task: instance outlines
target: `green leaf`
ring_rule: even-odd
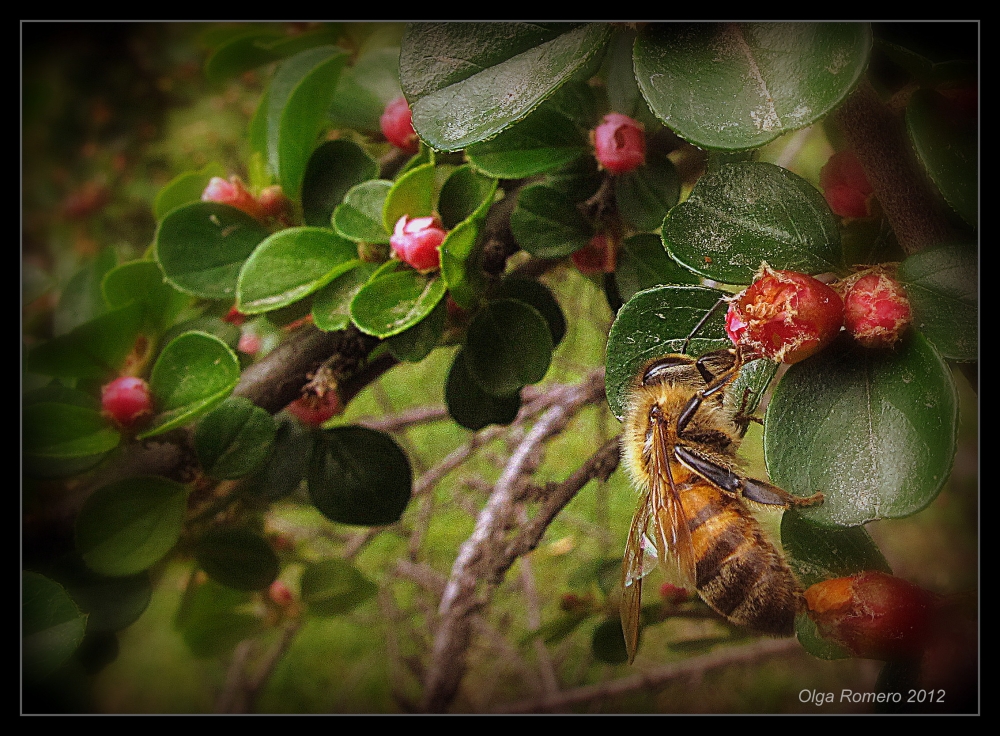
[[[182,205],[200,201],[203,192],[213,177],[226,178],[226,171],[222,165],[216,162],[211,162],[199,170],[185,172],[176,176],[161,189],[154,202],[154,216],[157,221],[161,220],[172,210]]]
[[[439,178],[442,174],[432,162],[415,167],[402,174],[392,186],[385,199],[382,218],[385,231],[392,234],[397,221],[404,215],[414,218],[433,215],[440,185]],[[447,174],[452,170],[447,169]]]
[[[586,221],[573,200],[559,191],[548,186],[539,184],[529,186],[522,190],[510,219],[511,230],[519,245],[530,254],[542,258],[559,258],[570,254],[586,245],[594,235],[594,228]]]
[[[235,295],[238,276],[243,264],[260,242],[267,238],[268,232],[255,218],[231,206],[212,202],[195,202],[172,210],[159,224],[155,241],[155,255],[167,281],[182,292],[209,299],[232,300]]]
[[[76,546],[86,564],[94,571],[109,576],[130,576],[147,569],[166,555],[179,539],[183,524],[187,495],[185,486],[158,476],[130,478],[107,485],[94,492],[85,502],[76,520]]]
[[[669,284],[698,284],[701,280],[688,270],[682,267],[669,257],[664,248],[660,237],[655,234],[638,234],[625,239],[622,243],[614,276],[615,282],[621,299],[626,302],[638,292],[655,286]]]
[[[327,124],[327,111],[333,99],[339,75],[348,57],[347,53],[334,46],[321,46],[301,52],[282,63],[276,72],[268,91],[267,134],[267,157],[270,168],[276,173],[286,193],[294,199],[299,197],[307,163],[317,143],[320,132]]]
[[[485,216],[493,202],[498,183],[496,179],[477,173],[471,166],[465,165],[453,170],[441,188],[437,209],[444,227],[449,230],[455,227],[463,221],[470,218],[481,219]]]
[[[172,340],[163,350],[153,367],[149,381],[159,412],[154,418],[150,428],[139,435],[139,440],[151,437],[183,425],[207,412],[232,392],[240,378],[239,361],[231,349],[218,338],[203,332],[187,332]]]
[[[301,581],[302,600],[307,604],[309,612],[320,617],[331,617],[348,613],[376,595],[378,587],[346,560],[332,558],[308,566],[303,573]]]
[[[40,680],[55,671],[70,658],[83,640],[87,622],[87,618],[60,585],[44,576],[33,572],[22,572],[22,651],[24,675],[31,680]]]
[[[383,221],[383,212],[386,199],[394,183],[386,180],[374,180],[364,182],[353,187],[346,194],[343,202],[335,208],[332,218],[332,224],[337,233],[351,241],[388,244],[390,239],[390,233],[386,228]]]
[[[206,78],[215,83],[220,83],[238,76],[243,73],[274,61],[280,57],[262,43],[281,39],[284,35],[276,30],[257,27],[250,27],[231,37],[215,49],[206,61],[205,70]]]
[[[309,159],[302,183],[302,203],[305,224],[321,227],[329,227],[334,210],[343,200],[348,191],[356,185],[378,177],[378,163],[354,142],[346,140],[325,141],[314,151]]]
[[[680,178],[671,161],[663,154],[656,152],[648,152],[645,164],[629,172],[614,177],[615,198],[621,215],[635,228],[642,231],[651,231],[660,228],[669,210],[677,204],[680,194]]]
[[[901,265],[897,274],[909,298],[914,317],[913,324],[937,349],[946,358],[963,361],[978,360],[978,257],[973,247],[948,245],[921,252],[907,258]]]
[[[584,156],[546,174],[542,181],[549,188],[557,191],[574,203],[584,202],[596,194],[605,178],[603,173],[599,171],[596,158],[592,156]]]
[[[976,227],[978,223],[978,200],[979,154],[977,118],[975,112],[964,113],[955,109],[942,94],[922,88],[914,93],[906,110],[907,128],[917,154],[928,174],[950,206],[971,226]],[[970,90],[975,94],[975,85],[971,85]]]
[[[469,161],[482,173],[492,177],[511,179],[525,178],[550,171],[568,163],[590,152],[590,145],[573,120],[552,106],[543,104],[522,121],[488,141],[470,145],[466,151]]]
[[[441,257],[441,274],[448,290],[455,303],[466,309],[472,308],[477,302],[486,285],[481,263],[482,249],[477,247],[481,221],[473,217],[463,221],[449,232],[440,247]]]
[[[58,336],[65,334],[99,316],[107,311],[108,306],[104,300],[101,284],[105,275],[117,265],[117,257],[114,248],[104,248],[95,259],[82,267],[70,280],[62,290],[54,316],[54,334]]]
[[[338,82],[337,91],[330,109],[330,115],[334,127],[368,131],[380,131],[380,118],[388,103],[401,95],[398,77],[399,47],[373,49],[361,56],[353,66],[343,71]]]
[[[825,495],[824,505],[801,512],[810,521],[828,526],[855,526],[875,519],[906,517],[924,508],[935,498],[950,473],[956,447],[958,410],[957,393],[950,369],[921,335],[912,332],[892,351],[868,350],[844,340],[814,357],[792,366],[777,386],[765,417],[764,450],[772,481],[796,495],[807,496],[821,490]]]
[[[607,344],[606,387],[609,405],[614,415],[621,420],[628,404],[628,394],[638,371],[646,362],[667,354],[680,352],[684,342],[707,312],[715,308],[713,315],[692,338],[689,353],[696,356],[712,350],[730,347],[731,343],[725,334],[724,323],[725,310],[717,308],[723,292],[697,286],[671,286],[657,287],[637,293],[619,311],[610,331]]]
[[[607,86],[608,102],[610,110],[629,116],[649,127],[653,123],[659,124],[651,112],[639,89],[635,75],[634,62],[634,48],[637,32],[633,29],[617,27],[610,42],[605,64],[607,71]]]
[[[565,317],[558,302],[549,289],[538,281],[513,277],[507,277],[499,284],[493,295],[494,299],[514,299],[525,303],[533,307],[545,318],[551,333],[553,346],[557,346],[562,340],[566,333],[567,325]]]
[[[783,513],[781,525],[781,538],[787,560],[797,578],[804,588],[825,580],[849,576],[862,571],[879,571],[891,574],[892,570],[868,532],[861,526],[845,528],[828,528],[811,523],[795,510]]]
[[[591,651],[599,661],[609,664],[625,664],[628,660],[628,656],[621,622],[617,616],[605,620],[598,625],[592,636]]]
[[[357,293],[368,281],[377,268],[375,264],[360,262],[357,266],[338,276],[315,294],[312,307],[312,314],[315,326],[323,331],[333,331],[346,329],[350,324],[350,305]]]
[[[191,301],[189,296],[177,291],[165,282],[162,271],[154,261],[134,261],[119,266],[108,272],[102,283],[102,289],[106,302],[113,308],[124,306],[130,302],[136,302],[143,307],[145,324],[157,331],[162,331],[168,327]]]
[[[764,260],[774,268],[813,274],[844,269],[838,224],[820,192],[805,180],[780,167],[765,163],[725,164],[717,173],[704,175],[685,202],[672,209],[663,224],[663,241],[671,256],[692,271],[706,278],[728,284],[750,284]]]
[[[508,396],[494,396],[482,390],[469,374],[462,348],[456,353],[448,373],[445,385],[445,402],[450,416],[461,426],[476,432],[490,424],[508,425],[513,421],[521,407],[520,390]]]
[[[317,509],[326,517],[338,523],[367,526],[379,526],[393,523],[399,520],[411,497],[412,473],[408,459],[392,438],[385,434],[365,428],[351,426],[334,428],[317,433],[309,465],[308,480],[309,495]]]
[[[408,25],[401,44],[400,65],[401,86],[411,105],[414,126],[421,138],[435,149],[453,151],[489,139],[526,116],[560,87],[598,58],[610,37],[610,28],[606,24],[508,23],[421,23]]]
[[[63,378],[93,379],[104,380],[116,375],[134,346],[143,318],[143,308],[137,304],[132,303],[109,311],[35,348],[28,354],[25,369],[30,372]]]
[[[184,602],[176,624],[191,652],[197,657],[207,657],[231,653],[234,646],[243,640],[251,639],[260,634],[263,628],[263,621],[252,612],[252,600],[249,593],[232,589],[210,579],[204,583],[196,586]]]
[[[500,299],[490,302],[476,314],[469,327],[463,354],[468,372],[483,391],[497,397],[508,397],[525,386],[542,380],[549,368],[553,349],[552,333],[548,323],[539,311],[526,303],[512,299]]]
[[[681,24],[649,24],[640,33],[635,45],[635,72],[641,92],[658,118],[682,137],[700,147],[711,149],[743,149],[759,147],[787,132],[803,128],[824,117],[844,100],[860,79],[868,63],[872,39],[869,25],[858,23],[787,23]]]
[[[23,436],[25,459],[31,463],[41,465],[47,462],[101,456],[115,448],[121,439],[119,433],[113,429],[98,410],[64,403],[38,402],[25,407],[23,414]]]
[[[208,533],[199,540],[195,548],[195,554],[199,565],[212,578],[223,585],[238,590],[246,591],[261,590],[267,587],[276,579],[279,569],[279,559],[264,538],[247,529],[234,528],[214,530]]]
[[[274,421],[268,413],[243,397],[228,397],[202,419],[197,426],[194,437],[195,448],[202,465],[208,475],[220,479],[234,479],[247,475],[263,463],[270,452],[276,430]]]
[[[406,269],[380,277],[376,276],[362,287],[351,302],[350,311],[352,320],[363,333],[383,338],[401,333],[424,319],[444,297],[446,290],[445,281],[437,274],[423,275],[414,270]]]
[[[437,346],[444,331],[447,318],[447,309],[446,302],[443,298],[427,316],[415,325],[396,335],[387,338],[386,344],[391,354],[399,360],[410,362],[418,362],[422,360]]]
[[[358,265],[357,245],[324,228],[314,227],[298,227],[285,229],[275,233],[262,242],[246,261],[240,272],[237,287],[237,308],[246,315],[272,311],[296,302],[323,287],[333,279]]]
[[[291,494],[298,488],[305,475],[313,440],[310,432],[297,420],[282,414],[276,420],[277,426],[270,452],[264,464],[242,481],[242,489],[248,495],[267,501],[273,501]]]
[[[136,621],[148,607],[152,596],[152,589],[148,573],[144,571],[128,577],[107,577],[96,573],[89,569],[80,557],[72,555],[59,563],[51,574],[66,588],[73,599],[87,616],[87,632],[91,634],[116,632],[126,628]]]

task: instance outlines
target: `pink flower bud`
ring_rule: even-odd
[[[851,285],[845,297],[845,328],[862,345],[869,348],[879,348],[890,347],[898,341],[913,319],[908,298],[901,284],[884,271],[879,270],[863,275]]]
[[[412,154],[419,150],[419,141],[412,124],[412,114],[406,99],[401,96],[388,103],[380,119],[380,127],[387,140],[399,149]]]
[[[152,414],[152,396],[148,384],[140,378],[129,376],[123,376],[112,381],[102,388],[102,407],[105,413],[124,427],[130,427]]]
[[[820,172],[820,184],[827,202],[833,212],[844,217],[865,217],[869,215],[868,199],[874,192],[861,165],[853,151],[846,150],[834,153]]]
[[[394,232],[390,239],[391,248],[398,258],[424,274],[440,267],[440,247],[447,234],[435,217],[423,217],[411,219],[405,215],[397,221]]]
[[[592,238],[587,245],[573,253],[571,257],[574,264],[581,273],[587,275],[613,273],[616,267],[618,246],[614,239],[603,233],[599,233]]]
[[[627,116],[615,112],[605,115],[602,122],[594,131],[594,141],[597,159],[601,167],[615,174],[626,173],[645,163],[646,148],[644,131],[638,122]]]
[[[266,220],[266,214],[260,204],[246,188],[239,176],[231,176],[229,182],[219,177],[213,177],[203,192],[200,200],[208,202],[216,202],[229,205],[241,210],[258,220]]]

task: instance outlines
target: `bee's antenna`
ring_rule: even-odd
[[[687,355],[691,340],[715,312],[722,304],[728,303],[728,298],[723,296],[704,314],[685,339],[681,350],[681,354]]]

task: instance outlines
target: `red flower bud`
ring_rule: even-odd
[[[834,214],[846,217],[867,217],[870,213],[867,201],[874,191],[861,165],[853,151],[845,150],[834,153],[820,172],[820,184],[827,202]]]
[[[332,417],[343,412],[344,408],[336,391],[331,390],[325,392],[322,397],[313,394],[301,397],[287,405],[286,410],[305,424],[309,426],[319,426]]]
[[[399,259],[423,273],[432,271],[440,267],[440,247],[447,234],[435,217],[423,217],[411,219],[405,215],[397,221],[394,232],[390,239],[392,250]]]
[[[730,303],[726,319],[727,334],[736,345],[748,348],[759,356],[783,363],[795,363],[810,357],[835,339],[843,324],[844,308],[840,296],[829,286],[808,275],[791,271],[776,271],[764,264],[756,281]]]
[[[280,185],[273,185],[262,190],[258,198],[258,201],[261,209],[268,217],[276,219],[284,225],[290,226],[292,214],[292,202],[284,194]]]
[[[571,257],[573,262],[581,273],[587,275],[609,273],[613,273],[616,267],[618,247],[615,241],[606,234],[599,233],[592,238],[587,245],[573,253]]]
[[[246,188],[239,176],[231,176],[229,182],[219,177],[213,177],[201,195],[201,201],[223,203],[237,208],[258,220],[265,220],[267,215],[260,204]]]
[[[601,167],[615,174],[626,173],[645,163],[646,147],[644,131],[640,124],[628,116],[616,113],[609,113],[604,117],[602,122],[593,132],[596,157]]]
[[[124,427],[130,427],[149,417],[152,413],[152,396],[148,384],[140,378],[129,376],[123,376],[112,381],[102,388],[102,407],[105,413]]]
[[[288,606],[293,600],[293,595],[286,583],[278,579],[273,582],[269,587],[268,592],[268,596],[272,602],[282,607]]]
[[[895,344],[912,321],[912,314],[907,295],[900,283],[884,271],[880,269],[860,276],[849,287],[844,298],[846,330],[860,343],[867,348],[887,348]]]
[[[388,103],[380,119],[380,127],[387,140],[396,147],[408,153],[415,154],[419,149],[419,140],[412,124],[412,113],[405,98],[401,96]]]

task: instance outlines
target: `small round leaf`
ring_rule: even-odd
[[[344,199],[347,192],[354,186],[378,176],[378,164],[356,143],[346,140],[333,140],[321,144],[312,154],[307,165],[302,185],[302,204],[305,223],[312,226],[329,227],[334,210]]]
[[[573,200],[560,191],[545,185],[538,184],[527,187],[519,193],[518,200],[510,219],[511,230],[519,245],[530,254],[542,258],[559,258],[570,254],[586,246],[595,233],[594,229],[581,213]]]
[[[195,553],[199,564],[210,577],[223,585],[237,590],[248,591],[264,589],[274,581],[279,571],[279,562],[277,556],[263,537],[246,529],[222,529],[209,532],[197,542]]]
[[[300,586],[303,600],[307,605],[310,613],[323,617],[331,617],[349,612],[377,594],[378,587],[352,565],[344,560],[333,558],[309,566],[303,573]]]
[[[465,362],[463,351],[459,350],[456,354],[448,373],[445,386],[445,401],[450,416],[461,426],[474,431],[481,429],[491,424],[507,425],[513,421],[521,407],[520,391],[505,397],[498,397],[484,392],[469,374]]]
[[[439,274],[423,275],[414,270],[408,268],[384,276],[372,278],[358,291],[351,302],[350,311],[352,320],[363,333],[383,338],[398,334],[412,327],[425,318],[444,297],[447,287]]]
[[[41,679],[52,673],[70,658],[83,639],[87,623],[87,616],[83,614],[61,585],[40,574],[22,571],[22,654],[25,675],[33,680]]]
[[[275,424],[272,416],[243,397],[229,397],[204,417],[197,426],[194,438],[195,449],[206,473],[217,479],[234,479],[246,475],[262,464],[268,456],[275,436]]]
[[[471,376],[485,392],[498,397],[508,397],[525,386],[542,380],[550,365],[553,348],[552,332],[544,317],[533,307],[523,302],[512,299],[500,299],[489,303],[477,313],[468,329],[464,354],[466,366]]]

